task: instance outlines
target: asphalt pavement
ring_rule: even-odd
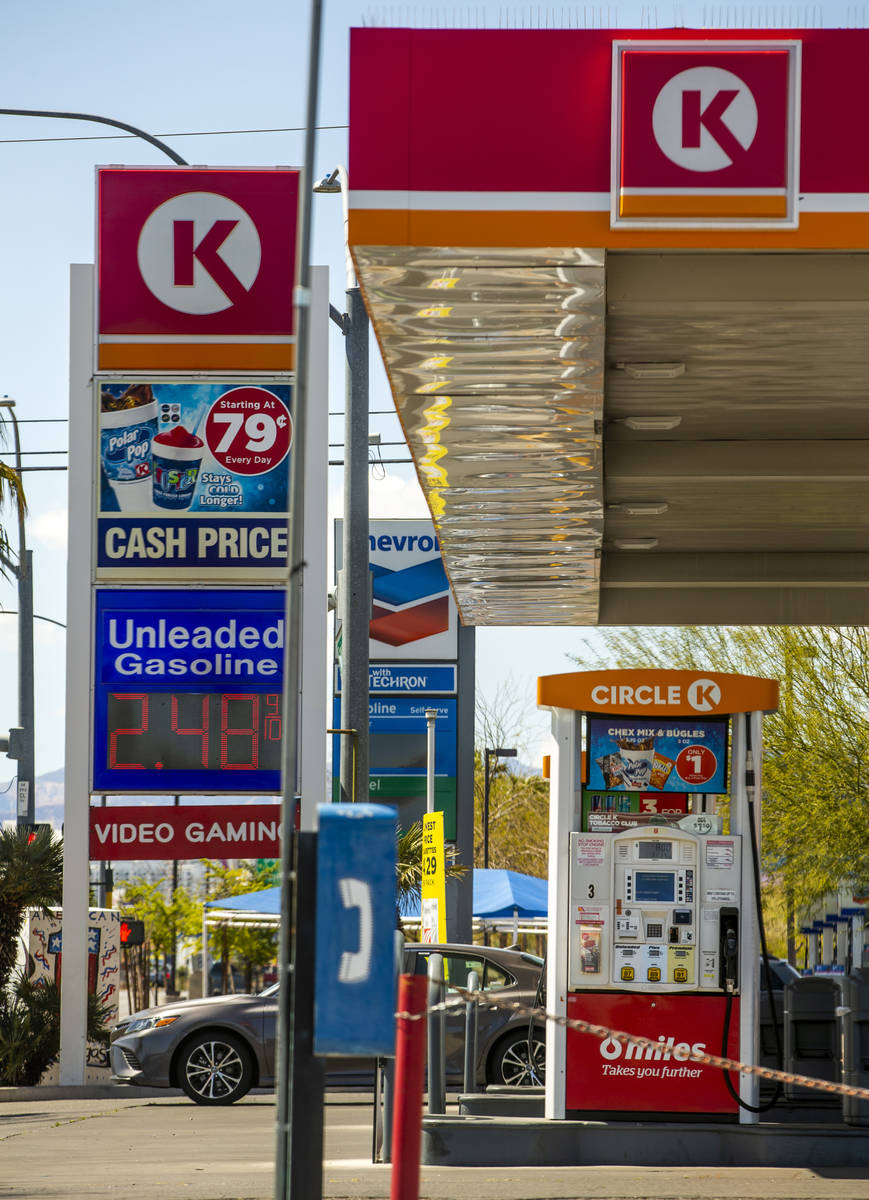
[[[275,1104],[273,1094],[253,1094],[228,1109],[196,1107],[178,1092],[132,1097],[122,1091],[100,1097],[33,1099],[30,1092],[0,1089],[0,1196],[26,1200],[176,1200],[270,1200],[274,1193]],[[422,1167],[419,1200],[768,1200],[868,1200],[869,1171],[816,1171],[798,1169],[582,1167],[520,1168],[471,1168]],[[329,1200],[389,1200],[391,1167],[371,1164],[372,1106],[369,1098],[358,1093],[329,1093],[326,1106],[323,1197]]]

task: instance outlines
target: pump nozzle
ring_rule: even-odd
[[[735,928],[730,927],[725,930],[723,946],[725,982],[725,990],[732,993],[735,989],[737,974],[738,950],[738,940]]]

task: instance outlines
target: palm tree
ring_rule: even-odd
[[[14,468],[0,461],[0,507],[4,506],[7,499],[11,499],[19,519],[23,519],[27,509],[26,499],[23,489],[21,477]],[[11,556],[11,548],[5,528],[0,524],[0,574],[8,575],[9,569],[15,570]],[[5,443],[4,423],[0,423],[0,443]]]
[[[10,978],[16,960],[17,944],[25,912],[29,908],[44,908],[60,903],[62,898],[63,853],[61,840],[54,841],[51,829],[42,828],[31,839],[24,829],[0,830],[0,993],[4,989]]]

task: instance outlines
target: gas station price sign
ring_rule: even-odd
[[[96,607],[96,665],[92,775],[93,790],[116,794],[150,792],[274,794],[280,790],[280,756],[283,727],[282,666],[284,634],[284,597],[282,591],[98,589]]]

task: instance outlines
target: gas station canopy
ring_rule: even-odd
[[[438,531],[447,571],[463,618],[469,624],[865,623],[869,580],[869,341],[869,161],[860,132],[869,117],[864,79],[869,30],[433,30],[368,28],[353,31],[351,49],[350,244],[404,430]]]

